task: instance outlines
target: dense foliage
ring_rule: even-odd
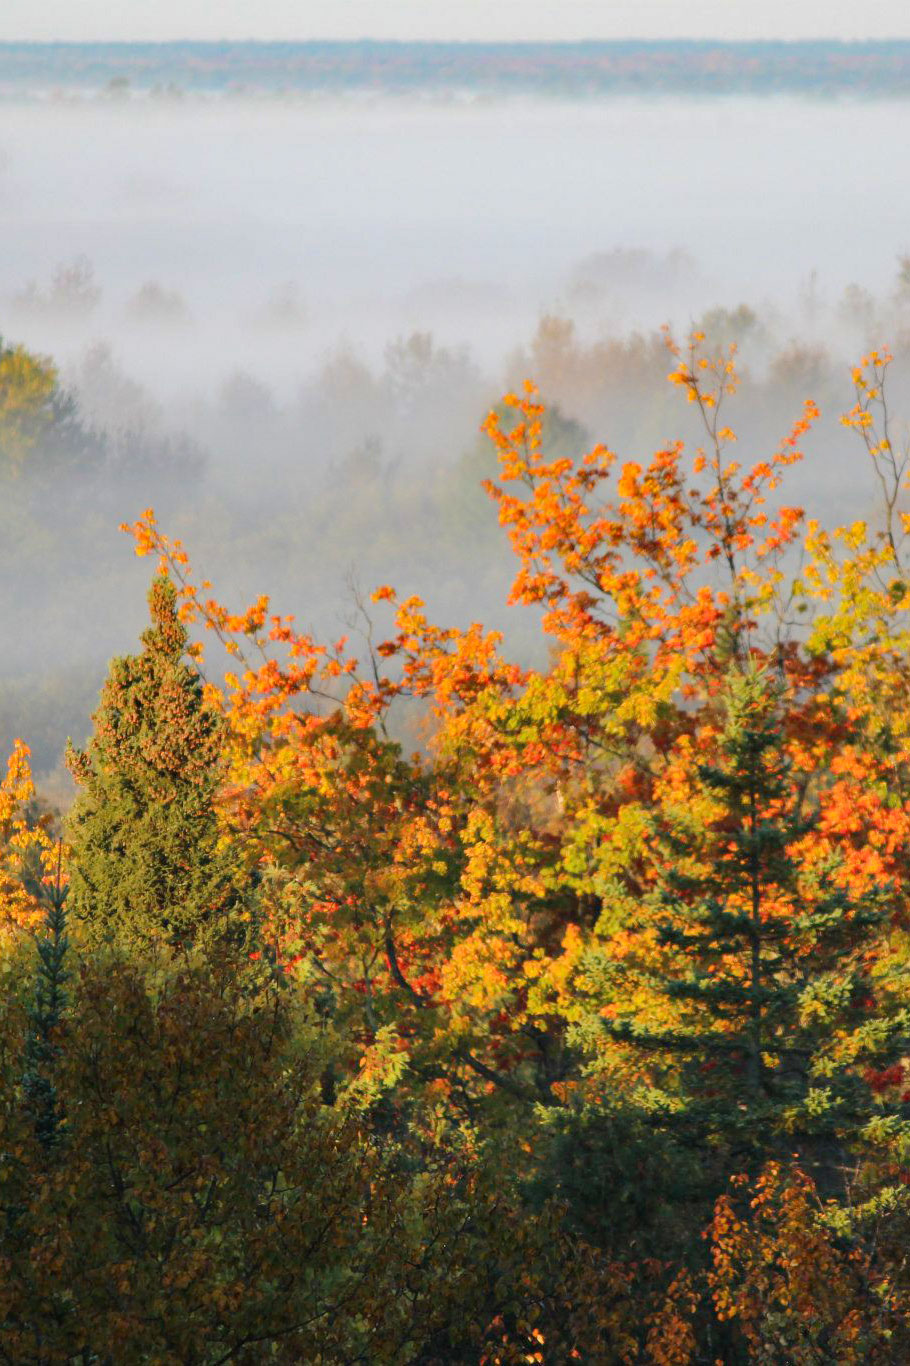
[[[72,759],[82,788],[60,845],[35,806],[21,746],[0,792],[0,894],[3,904],[0,1142],[1,1358],[12,1362],[795,1362],[898,1362],[910,1355],[910,1285],[903,1252],[910,1221],[910,997],[906,867],[910,856],[909,453],[898,447],[885,396],[889,356],[872,352],[854,372],[855,403],[844,419],[883,499],[879,521],[829,530],[778,496],[816,408],[811,402],[768,458],[741,464],[725,414],[738,385],[733,351],[710,354],[699,332],[684,350],[668,338],[674,383],[703,424],[703,442],[623,464],[603,445],[578,454],[567,424],[549,419],[533,386],[507,396],[486,422],[501,474],[487,485],[518,562],[510,601],[539,619],[549,650],[544,668],[516,664],[495,631],[434,626],[421,600],[381,586],[363,612],[364,659],[314,639],[260,600],[241,613],[222,606],[149,511],[131,528],[139,553],[159,557],[142,653],[112,663],[88,750]],[[202,674],[205,634],[228,660],[222,687]],[[399,741],[417,717],[425,736],[417,753]]]

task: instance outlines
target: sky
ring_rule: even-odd
[[[910,37],[910,6],[906,0],[116,0],[0,0],[0,41],[48,41],[220,39],[286,40],[375,38],[412,40],[684,38],[769,39]]]

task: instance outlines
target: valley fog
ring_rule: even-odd
[[[117,524],[154,504],[163,528],[184,538],[197,567],[236,608],[262,591],[316,632],[337,634],[350,609],[351,583],[391,582],[425,597],[439,621],[481,619],[507,630],[519,655],[537,650],[534,625],[504,607],[513,564],[480,481],[496,468],[478,426],[505,389],[530,376],[560,415],[555,439],[573,454],[601,439],[630,459],[695,430],[684,401],[664,383],[669,361],[658,328],[702,326],[717,343],[739,342],[746,382],[730,416],[747,455],[766,455],[812,396],[824,413],[786,492],[834,521],[872,507],[871,474],[837,416],[852,403],[849,366],[871,343],[893,346],[897,390],[910,372],[910,274],[900,262],[910,243],[910,192],[896,154],[910,132],[910,103],[789,99],[617,99],[579,103],[529,99],[237,98],[167,99],[47,97],[0,106],[0,333],[55,362],[90,460],[74,451],[63,475],[34,471],[0,486],[5,581],[0,732],[30,734],[40,771],[55,771],[66,734],[82,739],[109,654],[132,648],[144,620],[149,561],[136,561]]]
[[[16,332],[71,359],[86,338],[103,336],[153,384],[184,394],[217,382],[237,362],[252,366],[286,394],[324,353],[343,338],[374,359],[396,330],[431,327],[440,341],[468,343],[478,360],[495,365],[546,309],[579,309],[596,329],[647,325],[744,298],[790,308],[814,271],[828,292],[856,281],[874,290],[891,283],[895,255],[904,249],[910,196],[894,158],[910,125],[908,104],[793,100],[616,100],[577,105],[550,101],[401,102],[392,99],[147,101],[98,98],[5,106],[0,119],[0,207],[5,238],[0,284],[8,310],[30,281],[44,286],[60,263],[83,255],[93,264],[102,298],[77,337],[12,311]],[[620,249],[692,256],[674,272],[617,270],[594,298],[572,274],[585,257]],[[126,314],[140,287],[151,282],[181,295],[187,327],[164,347]],[[290,344],[277,345],[262,336],[263,324],[281,320],[281,303],[299,305],[302,325]]]

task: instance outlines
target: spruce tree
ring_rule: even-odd
[[[39,1141],[46,1148],[52,1148],[59,1136],[60,1117],[53,1071],[57,1055],[56,1033],[61,1024],[66,1002],[65,984],[70,974],[67,968],[68,941],[65,904],[68,889],[61,879],[61,850],[59,844],[56,880],[50,889],[42,889],[45,908],[43,932],[36,939],[38,962],[34,1002],[29,1014],[29,1032],[26,1042],[23,1087]]]
[[[890,1009],[887,983],[871,980],[866,952],[872,932],[888,914],[886,887],[852,896],[835,858],[822,865],[804,866],[798,846],[817,818],[804,812],[804,787],[788,762],[781,736],[781,697],[760,670],[732,673],[726,699],[726,720],[716,763],[699,765],[700,785],[713,813],[704,824],[701,802],[665,813],[655,849],[663,868],[657,891],[643,906],[641,927],[650,946],[639,962],[638,989],[652,1003],[646,1018],[618,1018],[605,1026],[614,1036],[664,1059],[664,1097],[675,1129],[695,1142],[732,1150],[738,1158],[798,1151],[819,1172],[840,1160],[841,1144],[883,1109],[869,1080],[908,1051],[908,1019],[897,998]]]
[[[186,661],[187,633],[179,618],[174,587],[166,575],[155,578],[149,593],[151,624],[142,637],[142,652],[113,660],[94,718],[94,732],[86,751],[68,750],[68,761],[80,790],[68,824],[71,849],[70,912],[84,923],[91,940],[114,939],[140,945],[164,941],[179,946],[231,931],[238,900],[230,856],[221,850],[214,801],[220,778],[221,718],[205,700],[199,675]]]

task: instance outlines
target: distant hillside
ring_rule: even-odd
[[[813,42],[786,43],[624,42],[469,44],[362,42],[348,43],[0,44],[0,99],[104,95],[108,97],[235,94],[285,96],[372,93],[490,97],[529,94],[578,99],[626,95],[797,95],[827,97],[895,98],[910,95],[910,40],[865,43]]]

